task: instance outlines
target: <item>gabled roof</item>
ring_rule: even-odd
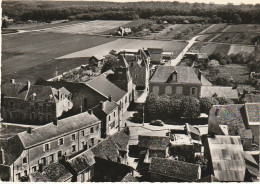
[[[127,129],[122,129],[122,130],[110,136],[92,148],[91,149],[95,157],[110,161],[115,162],[117,162],[120,157],[120,151],[126,151],[130,137],[129,136],[127,133]]]
[[[45,181],[54,182],[61,182],[65,181],[73,176],[68,170],[65,166],[57,162],[56,163],[52,163],[47,166],[44,168],[42,173],[41,173],[37,171],[34,173],[32,173],[30,177],[32,183],[33,182],[47,182]]]
[[[228,125],[228,129],[229,135],[240,135],[241,138],[247,138],[251,137],[252,139],[252,133],[250,129],[246,129],[245,122],[244,123],[246,116],[245,118],[244,105],[242,104],[230,104],[228,105],[214,105],[211,110],[214,115],[214,117],[209,117],[209,120],[215,118],[215,123],[223,125]],[[212,130],[213,126],[217,126],[218,125],[214,125],[213,121],[209,121],[209,132]]]
[[[201,76],[201,80],[202,86],[212,86],[212,82],[211,84],[202,74]]]
[[[256,177],[259,177],[259,165],[255,160],[252,155],[249,154],[245,152],[243,154],[245,159],[246,165],[246,167],[250,174]]]
[[[236,89],[232,89],[232,87],[216,86],[202,86],[201,89],[201,94],[200,96],[201,98],[206,97],[214,97],[212,96],[216,94],[218,98],[219,97],[223,97],[233,99],[238,99],[238,93]]]
[[[11,97],[16,98],[25,99],[27,92],[28,88],[27,85],[23,84],[15,83],[8,83],[1,86],[1,94],[7,97]]]
[[[195,164],[171,159],[163,158],[151,158],[151,163],[149,168],[149,172],[169,177],[178,179],[189,182],[197,180],[198,178],[200,166],[199,164]]]
[[[160,136],[151,136],[139,135],[138,138],[138,142],[139,140],[138,145],[140,147],[145,148],[153,150],[167,150],[165,149],[169,146],[170,140],[170,138],[165,136],[166,137]]]
[[[200,136],[200,131],[196,128],[191,125],[190,125],[187,123],[185,123],[185,125],[188,133],[189,132],[195,134],[199,136]]]
[[[70,95],[71,93],[64,87],[61,88],[57,90],[60,90],[61,93],[66,95]]]
[[[260,94],[245,94],[244,97],[244,101],[247,103],[260,103]]]
[[[77,130],[87,127],[91,126],[91,125],[99,123],[100,121],[96,116],[92,115],[91,116],[88,112],[84,112],[84,113],[79,114],[63,119],[57,121],[58,125],[55,125],[52,123],[47,124],[38,128],[32,129],[32,133],[27,133],[27,131],[19,133],[18,134],[19,137],[25,149],[35,145],[40,144],[44,142],[48,142],[50,140],[63,135],[64,134],[66,134],[74,132]]]
[[[161,54],[163,52],[163,48],[147,48],[147,49],[150,53],[151,54]]]
[[[220,181],[231,181],[235,182],[244,181],[246,168],[244,159],[243,154],[243,149],[241,141],[239,136],[230,136],[216,135],[216,136],[208,138],[208,142],[211,158],[213,168],[214,176]]]
[[[55,94],[57,94],[57,90],[49,86],[39,85],[31,85],[29,89],[28,93],[26,97],[26,100],[30,100],[30,97],[33,95],[35,95],[34,98],[35,101],[46,101],[50,95],[54,96],[54,98],[52,98],[54,101],[54,103],[57,99],[57,95],[55,98]]]
[[[134,176],[129,173],[120,181],[123,182],[139,182]]]
[[[150,82],[155,83],[163,83],[167,82],[167,81],[172,73],[172,72],[176,71],[178,74],[178,82],[181,83],[186,83],[201,84],[201,82],[198,78],[193,68],[184,66],[158,66],[157,70],[155,72],[150,80]]]
[[[260,124],[260,103],[246,103],[245,106],[246,111],[247,115],[247,118],[249,123],[252,122],[259,122]]]
[[[128,68],[129,66],[126,60],[123,55],[119,55],[118,59],[119,57],[119,60],[116,67]]]
[[[120,101],[126,93],[126,92],[121,89],[107,79],[107,75],[103,74],[102,74],[87,82],[86,83],[87,87],[88,86],[102,95],[107,98],[110,96],[112,96],[112,100],[116,102]]]
[[[76,173],[80,173],[88,169],[95,164],[94,154],[93,154],[91,150],[88,150],[80,154],[75,157],[71,158],[68,162],[72,168],[73,168]]]

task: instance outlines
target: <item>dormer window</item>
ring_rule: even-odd
[[[169,77],[167,81],[168,82],[178,82],[178,72],[177,71],[173,71]]]

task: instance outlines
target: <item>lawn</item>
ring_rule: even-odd
[[[174,52],[175,57],[176,56],[184,49],[187,44],[187,42],[181,41],[167,41],[151,40],[133,39],[129,39],[121,38],[114,41],[110,42],[94,47],[76,52],[57,58],[58,59],[68,58],[85,57],[90,57],[97,54],[101,55],[105,55],[109,53],[109,51],[114,50],[119,51],[123,49],[136,49],[145,48],[143,49],[152,48],[163,48],[163,51],[170,52]]]
[[[34,32],[29,33],[25,33],[8,35],[2,35],[2,82],[9,81],[10,78],[14,78],[18,80],[24,81],[28,78],[29,79],[34,79],[36,73],[38,77],[39,76],[52,76],[50,73],[53,68],[56,64],[54,63],[61,62],[53,59],[67,54],[80,50],[89,48],[115,40],[117,38],[109,38],[97,36],[68,34],[62,33],[52,33]],[[65,61],[67,66],[62,66],[63,63],[58,63],[58,66],[58,67],[71,69],[74,67],[74,63],[70,63],[69,61]],[[44,66],[44,69],[40,68]],[[82,62],[78,62],[78,64]]]

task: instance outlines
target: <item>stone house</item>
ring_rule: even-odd
[[[101,125],[101,122],[91,111],[83,113],[50,123],[35,129],[29,128],[28,131],[22,132],[7,140],[4,145],[1,146],[1,161],[0,167],[3,172],[1,172],[1,181],[20,181],[21,177],[26,177],[30,174],[37,171],[41,171],[50,164],[69,158],[78,152],[86,150],[98,143],[101,133],[100,129]]]
[[[94,67],[99,67],[103,64],[104,60],[104,57],[100,55],[96,55],[89,58],[89,66],[91,67],[96,66]]]
[[[199,164],[195,164],[186,162],[179,161],[171,159],[163,158],[153,158],[152,157],[151,162],[149,169],[150,178],[150,182],[192,182],[201,178],[201,168]]]
[[[157,70],[154,73],[150,79],[149,84],[149,89],[150,93],[162,95],[164,94],[171,95],[181,95],[199,97],[200,95],[201,87],[203,84],[201,75],[197,76],[193,68],[184,66],[158,66]]]
[[[60,117],[65,112],[69,111],[73,106],[71,99],[71,94],[66,88],[62,87],[58,88],[54,88],[50,86],[38,85],[32,85],[28,80],[27,84],[23,84],[15,83],[13,79],[11,83],[7,84],[2,87],[2,92],[1,97],[2,101],[1,105],[2,105],[1,111],[4,121],[11,122],[23,122],[35,124],[44,124],[52,121]]]
[[[163,58],[163,54],[162,56],[163,50],[162,48],[147,48],[148,52],[149,50],[151,62],[153,64],[162,64]]]

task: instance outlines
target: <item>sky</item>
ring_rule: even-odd
[[[259,3],[260,5],[260,0],[176,0],[180,2],[184,2],[195,3],[195,2],[202,3],[209,3],[214,2],[216,4],[223,4],[232,3],[236,5],[238,5],[242,3],[245,4],[255,4]],[[174,0],[79,0],[82,1],[105,1],[122,2],[129,2],[146,1],[176,1]],[[79,1],[77,0],[54,0],[57,1]],[[37,0],[40,1],[53,1],[51,0]],[[14,0],[16,1],[26,1],[28,0]],[[4,0],[7,1],[11,1],[9,0]]]

